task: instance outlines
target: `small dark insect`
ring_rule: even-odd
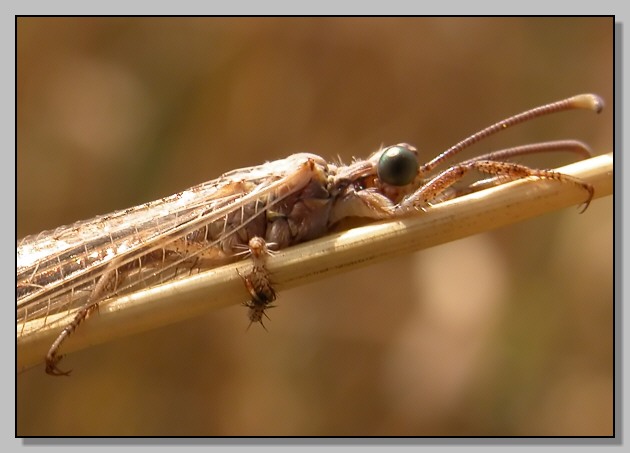
[[[272,286],[269,278],[269,274],[265,266],[266,257],[270,254],[266,241],[260,237],[254,237],[249,242],[249,250],[253,265],[251,272],[247,276],[242,276],[246,287],[252,298],[243,304],[249,308],[248,315],[250,322],[249,327],[253,323],[258,322],[266,331],[262,318],[267,315],[264,310],[275,307],[269,304],[273,302],[276,298],[276,294]]]

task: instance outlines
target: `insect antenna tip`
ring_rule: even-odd
[[[571,103],[577,108],[589,109],[599,113],[603,110],[605,104],[603,100],[600,96],[593,94],[581,94],[570,98]]]

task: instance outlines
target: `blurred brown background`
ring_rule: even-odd
[[[610,435],[612,431],[613,378],[612,295],[612,196],[594,202],[583,216],[574,208],[281,293],[266,332],[254,325],[248,332],[245,308],[234,306],[193,320],[68,355],[62,366],[75,369],[70,379],[47,377],[41,366],[17,376],[17,435]],[[478,145],[471,153],[542,140],[572,138],[587,141],[598,154],[612,151],[613,20],[609,18],[386,18],[204,18],[96,19],[20,18],[17,37],[17,203],[18,237],[161,197],[232,170],[304,150],[332,159],[367,155],[383,144],[411,142],[428,158],[492,122],[533,106],[583,92],[596,92],[608,102],[604,113],[570,112],[525,124]],[[569,163],[571,156],[525,158],[525,162],[545,167]]]

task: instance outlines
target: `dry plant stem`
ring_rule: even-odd
[[[375,262],[497,228],[569,206],[577,206],[585,200],[586,193],[576,186],[550,181],[527,179],[513,182],[445,202],[408,218],[376,223],[335,234],[281,251],[268,258],[267,266],[275,288],[282,302],[281,291]],[[245,274],[252,269],[250,259],[242,262],[193,275],[188,278],[119,298],[100,305],[99,310],[72,335],[64,345],[64,354],[134,333],[165,325],[199,315],[210,310],[247,301],[249,296],[239,272]],[[68,321],[54,322],[49,317],[47,326],[41,329],[42,319],[17,326],[17,370],[21,371],[43,362],[46,352]],[[577,177],[593,185],[595,190],[594,199],[613,194],[613,154],[609,153],[557,169],[559,172]],[[576,209],[576,222],[580,220]]]

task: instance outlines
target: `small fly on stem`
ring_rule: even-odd
[[[393,219],[430,210],[430,205],[473,191],[522,178],[544,179],[577,186],[585,192],[584,211],[594,195],[593,187],[580,179],[551,170],[538,169],[507,161],[513,157],[543,152],[572,151],[584,157],[591,155],[588,147],[579,141],[567,140],[531,144],[487,153],[437,171],[439,167],[465,149],[485,138],[520,123],[549,114],[569,110],[584,109],[600,112],[604,106],[601,98],[592,94],[583,94],[534,108],[496,123],[464,139],[426,163],[420,165],[415,147],[403,143],[381,149],[366,159],[358,159],[348,165],[329,162],[316,154],[300,153],[283,159],[229,172],[218,178],[156,201],[27,237],[17,242],[17,306],[18,330],[30,321],[60,315],[69,319],[46,355],[46,372],[53,375],[69,375],[58,368],[61,345],[103,302],[181,277],[181,269],[204,270],[252,257],[253,269],[242,277],[247,294],[250,323],[261,322],[276,295],[265,263],[271,243],[278,250],[324,236],[345,219],[359,217],[370,220]],[[471,171],[489,177],[459,189],[455,186]]]

